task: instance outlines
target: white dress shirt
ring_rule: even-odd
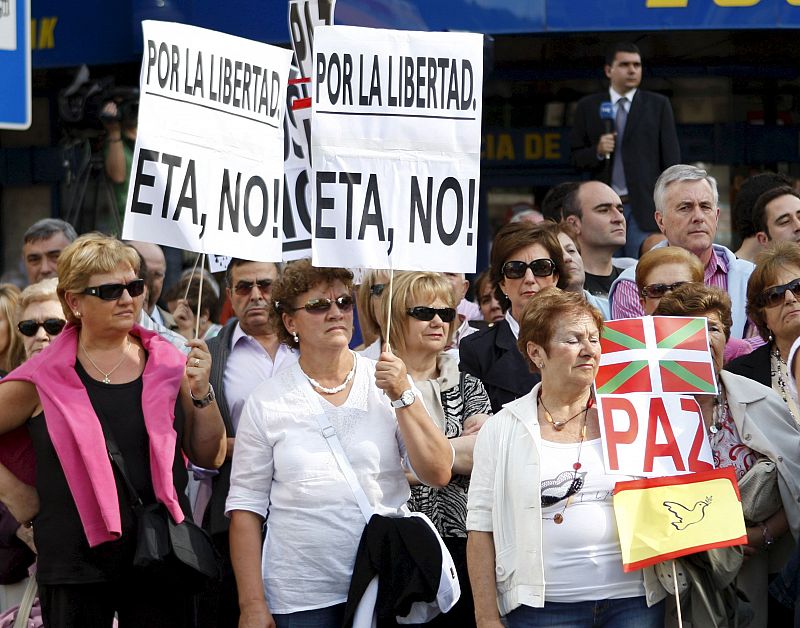
[[[231,349],[223,377],[226,398],[233,426],[236,431],[245,402],[256,387],[282,370],[296,362],[299,356],[298,351],[280,343],[274,361],[263,346],[254,338],[246,334],[238,322],[231,338]]]

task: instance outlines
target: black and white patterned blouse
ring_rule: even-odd
[[[412,511],[423,513],[429,517],[442,537],[467,537],[465,524],[467,509],[467,499],[470,475],[453,474],[449,484],[442,488],[436,488],[423,485],[411,487],[411,498],[407,504]],[[448,438],[455,438],[462,435],[464,422],[475,414],[492,414],[490,401],[481,381],[469,374],[463,374],[454,387],[441,391],[441,402],[445,418],[444,434]],[[463,395],[461,387],[463,381]]]

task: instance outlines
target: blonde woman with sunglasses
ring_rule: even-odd
[[[137,501],[109,458],[111,438],[117,442],[131,486],[145,507],[161,505],[176,524],[191,516],[185,493],[187,479],[184,454],[196,465],[216,469],[225,458],[225,430],[209,384],[210,357],[203,341],[190,341],[188,358],[156,334],[136,325],[143,303],[144,281],[137,278],[140,261],[136,251],[118,240],[98,234],[86,234],[65,248],[59,256],[57,293],[61,308],[48,311],[26,308],[19,330],[41,336],[56,331],[64,318],[69,322],[38,354],[33,342],[28,352],[34,355],[0,382],[0,435],[0,497],[16,520],[32,530],[37,553],[37,577],[44,624],[50,628],[110,628],[116,614],[120,627],[182,628],[192,626],[194,597],[184,574],[173,564],[147,568],[134,565],[138,528]]]
[[[281,341],[299,350],[299,361],[259,386],[247,401],[238,429],[226,512],[231,514],[230,536],[231,556],[239,591],[241,628],[341,625],[355,557],[366,520],[319,424],[323,416],[331,423],[372,510],[384,516],[408,515],[409,486],[400,460],[405,460],[422,482],[441,487],[449,482],[452,452],[447,440],[432,420],[409,379],[404,362],[386,349],[377,363],[348,349],[353,327],[352,272],[341,268],[314,268],[308,259],[290,264],[273,287],[271,319]],[[266,522],[266,542],[261,540]]]

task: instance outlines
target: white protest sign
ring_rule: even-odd
[[[601,432],[606,470],[610,474],[618,474],[649,477],[675,475],[713,469],[713,457],[699,405],[692,396],[668,395],[629,394],[625,395],[597,395],[597,408]]]
[[[123,237],[192,250],[260,261],[280,261],[283,181],[283,121],[291,51],[189,25],[145,20],[138,134],[131,172],[123,233]]]
[[[313,261],[314,265],[461,272],[474,272],[477,246],[483,67],[483,36],[478,34],[399,31],[326,25],[315,30],[313,75],[312,152],[314,203]]]
[[[226,271],[231,259],[233,259],[229,256],[218,255],[212,254],[208,254],[208,259],[209,269],[211,273],[214,273]]]
[[[289,30],[292,47],[294,51],[296,63],[303,77],[310,77],[312,73],[313,57],[313,48],[315,28],[320,26],[333,24],[336,0],[289,0],[288,15]]]

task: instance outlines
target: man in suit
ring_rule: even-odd
[[[620,197],[624,205],[627,228],[626,246],[621,250],[624,256],[635,258],[663,239],[654,220],[653,192],[656,180],[665,168],[680,162],[680,153],[672,110],[668,99],[661,95],[639,89],[642,76],[641,56],[638,47],[631,43],[619,43],[606,56],[605,74],[610,83],[609,90],[582,98],[577,105],[570,140],[573,164],[578,168],[591,173],[592,178],[610,185]],[[610,103],[613,110],[613,120],[601,120],[600,109],[602,103]]]

